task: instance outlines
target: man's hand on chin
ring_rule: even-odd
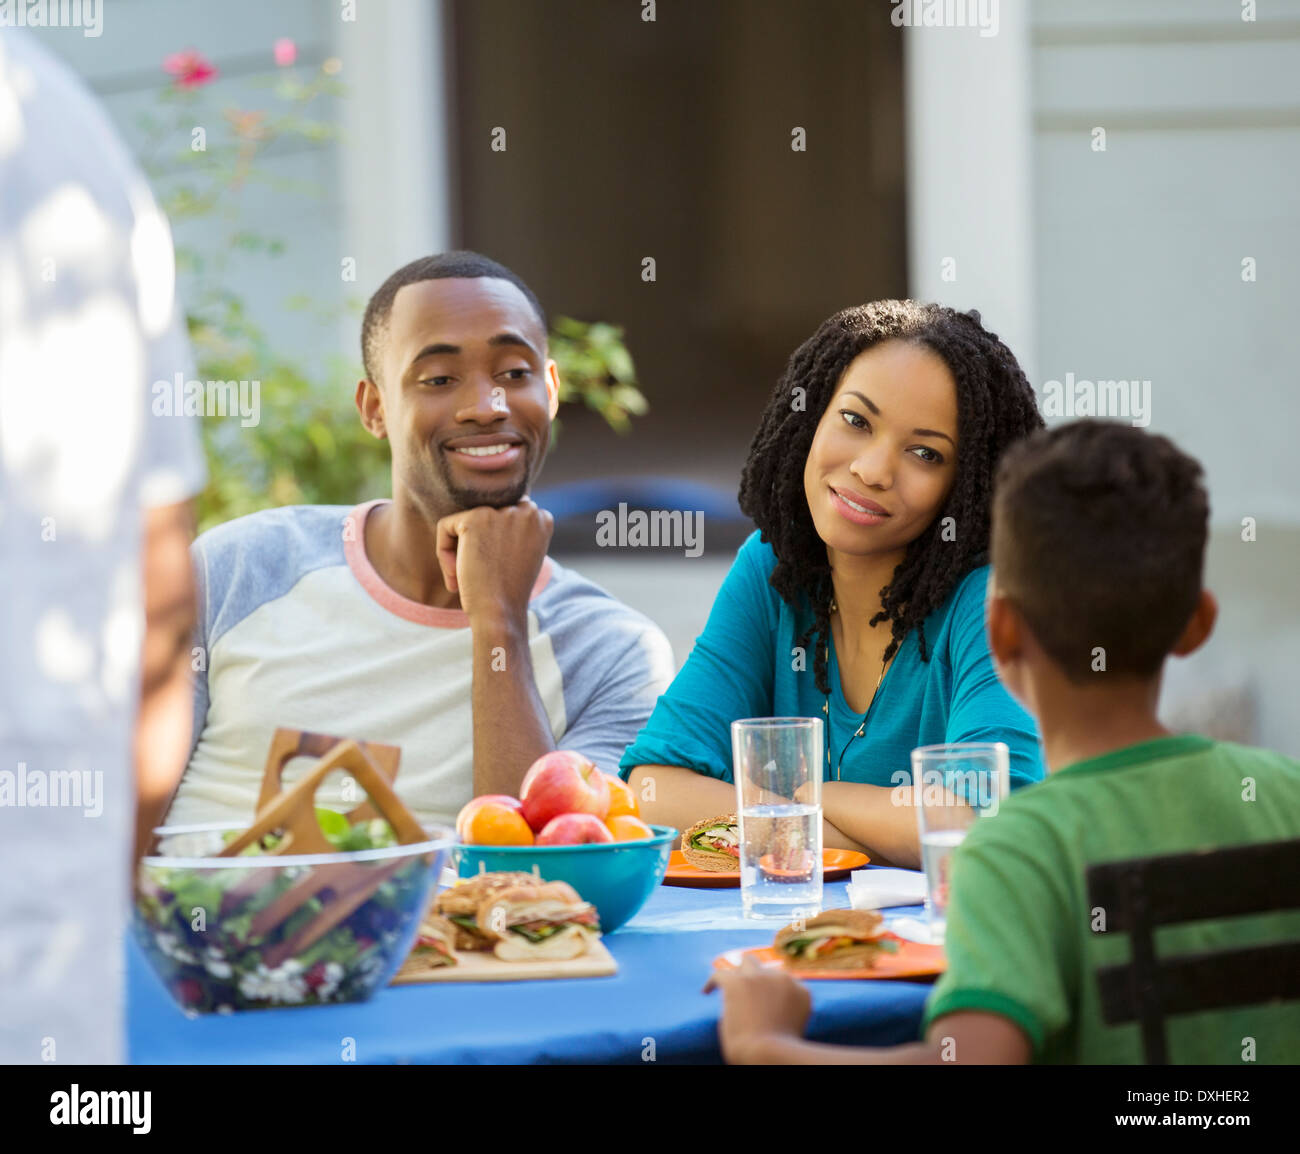
[[[436,552],[448,590],[457,593],[470,622],[474,655],[472,701],[474,766],[473,793],[517,793],[524,773],[539,756],[554,749],[554,736],[536,685],[529,648],[526,608],[552,536],[553,518],[525,496],[518,504],[499,508],[482,505],[441,518],[436,527]]]
[[[436,525],[436,549],[447,590],[458,593],[462,609],[473,621],[512,620],[524,614],[553,533],[553,517],[525,495],[519,503],[501,508],[479,506],[443,517]]]

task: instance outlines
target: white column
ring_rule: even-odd
[[[348,86],[342,115],[341,178],[344,200],[345,254],[357,260],[356,294],[367,298],[389,274],[410,260],[450,248],[451,219],[447,90],[448,47],[443,42],[443,6],[440,0],[356,0],[354,21],[341,21],[336,48],[343,65],[339,77]]]
[[[917,300],[935,301],[961,309],[978,308],[984,321],[1014,352],[1032,383],[1036,378],[1033,278],[1031,50],[1028,5],[1021,0],[994,4],[998,15],[996,34],[985,36],[978,27],[903,27],[905,60],[909,242],[909,293]],[[947,259],[952,261],[956,279],[943,279]]]

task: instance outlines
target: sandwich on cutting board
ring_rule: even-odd
[[[739,849],[740,837],[736,814],[729,814],[704,820],[689,828],[682,836],[682,852],[688,864],[709,872],[734,872],[739,870]]]
[[[584,901],[572,887],[563,882],[537,883],[502,889],[484,898],[477,911],[478,932],[492,936],[495,955],[505,961],[560,960],[581,956],[600,935],[598,914],[594,906]]]
[[[787,968],[796,971],[870,968],[882,953],[897,953],[898,943],[891,937],[887,937],[881,915],[877,911],[846,909],[825,911],[802,923],[793,923],[777,933],[773,946]]]
[[[535,874],[520,872],[505,871],[501,872],[486,872],[464,880],[437,895],[431,912],[444,916],[456,926],[454,949],[473,951],[491,951],[498,936],[481,930],[477,921],[477,913],[486,898],[497,892],[519,886],[536,885],[540,882]]]
[[[439,915],[429,914],[420,925],[416,943],[411,952],[411,957],[423,965],[432,968],[458,964],[454,952],[454,946],[458,927],[447,919]]]

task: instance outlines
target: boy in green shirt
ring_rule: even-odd
[[[1131,957],[1127,933],[1094,934],[1085,870],[1098,863],[1300,837],[1300,763],[1272,752],[1165,731],[1156,714],[1164,658],[1194,652],[1211,632],[1218,606],[1201,584],[1209,510],[1200,467],[1165,438],[1122,424],[1085,420],[1037,433],[1008,450],[997,475],[986,623],[995,664],[1005,686],[1039,721],[1050,776],[1002,801],[997,817],[977,821],[953,856],[945,947],[949,965],[926,1004],[923,1042],[881,1050],[831,1046],[802,1040],[811,1002],[804,987],[784,973],[750,965],[712,980],[726,996],[719,1037],[728,1062],[827,1063],[1028,1062],[1141,1063],[1144,1055],[1137,1024],[1107,1026],[1101,1018],[1096,970]],[[1170,1061],[1215,1064],[1300,1062],[1300,1002],[1168,1016],[1165,1026]],[[1156,932],[1157,957],[1300,939],[1300,912],[1170,926]]]

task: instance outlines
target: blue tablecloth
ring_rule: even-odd
[[[613,977],[500,983],[453,983],[390,987],[366,1003],[257,1011],[189,1019],[175,1006],[134,943],[127,948],[129,1058],[136,1064],[323,1063],[350,1060],[366,1063],[518,1063],[541,1062],[634,1063],[649,1061],[703,1063],[721,1061],[716,1028],[721,996],[700,993],[715,957],[728,949],[769,944],[776,928],[742,921],[738,889],[693,889],[661,886],[636,918],[604,941],[620,966]],[[896,981],[810,982],[814,1010],[807,1036],[818,1040],[863,1045],[889,1045],[916,1040],[928,984]],[[846,882],[825,886],[824,908],[847,907]],[[917,915],[916,906],[896,913]]]

